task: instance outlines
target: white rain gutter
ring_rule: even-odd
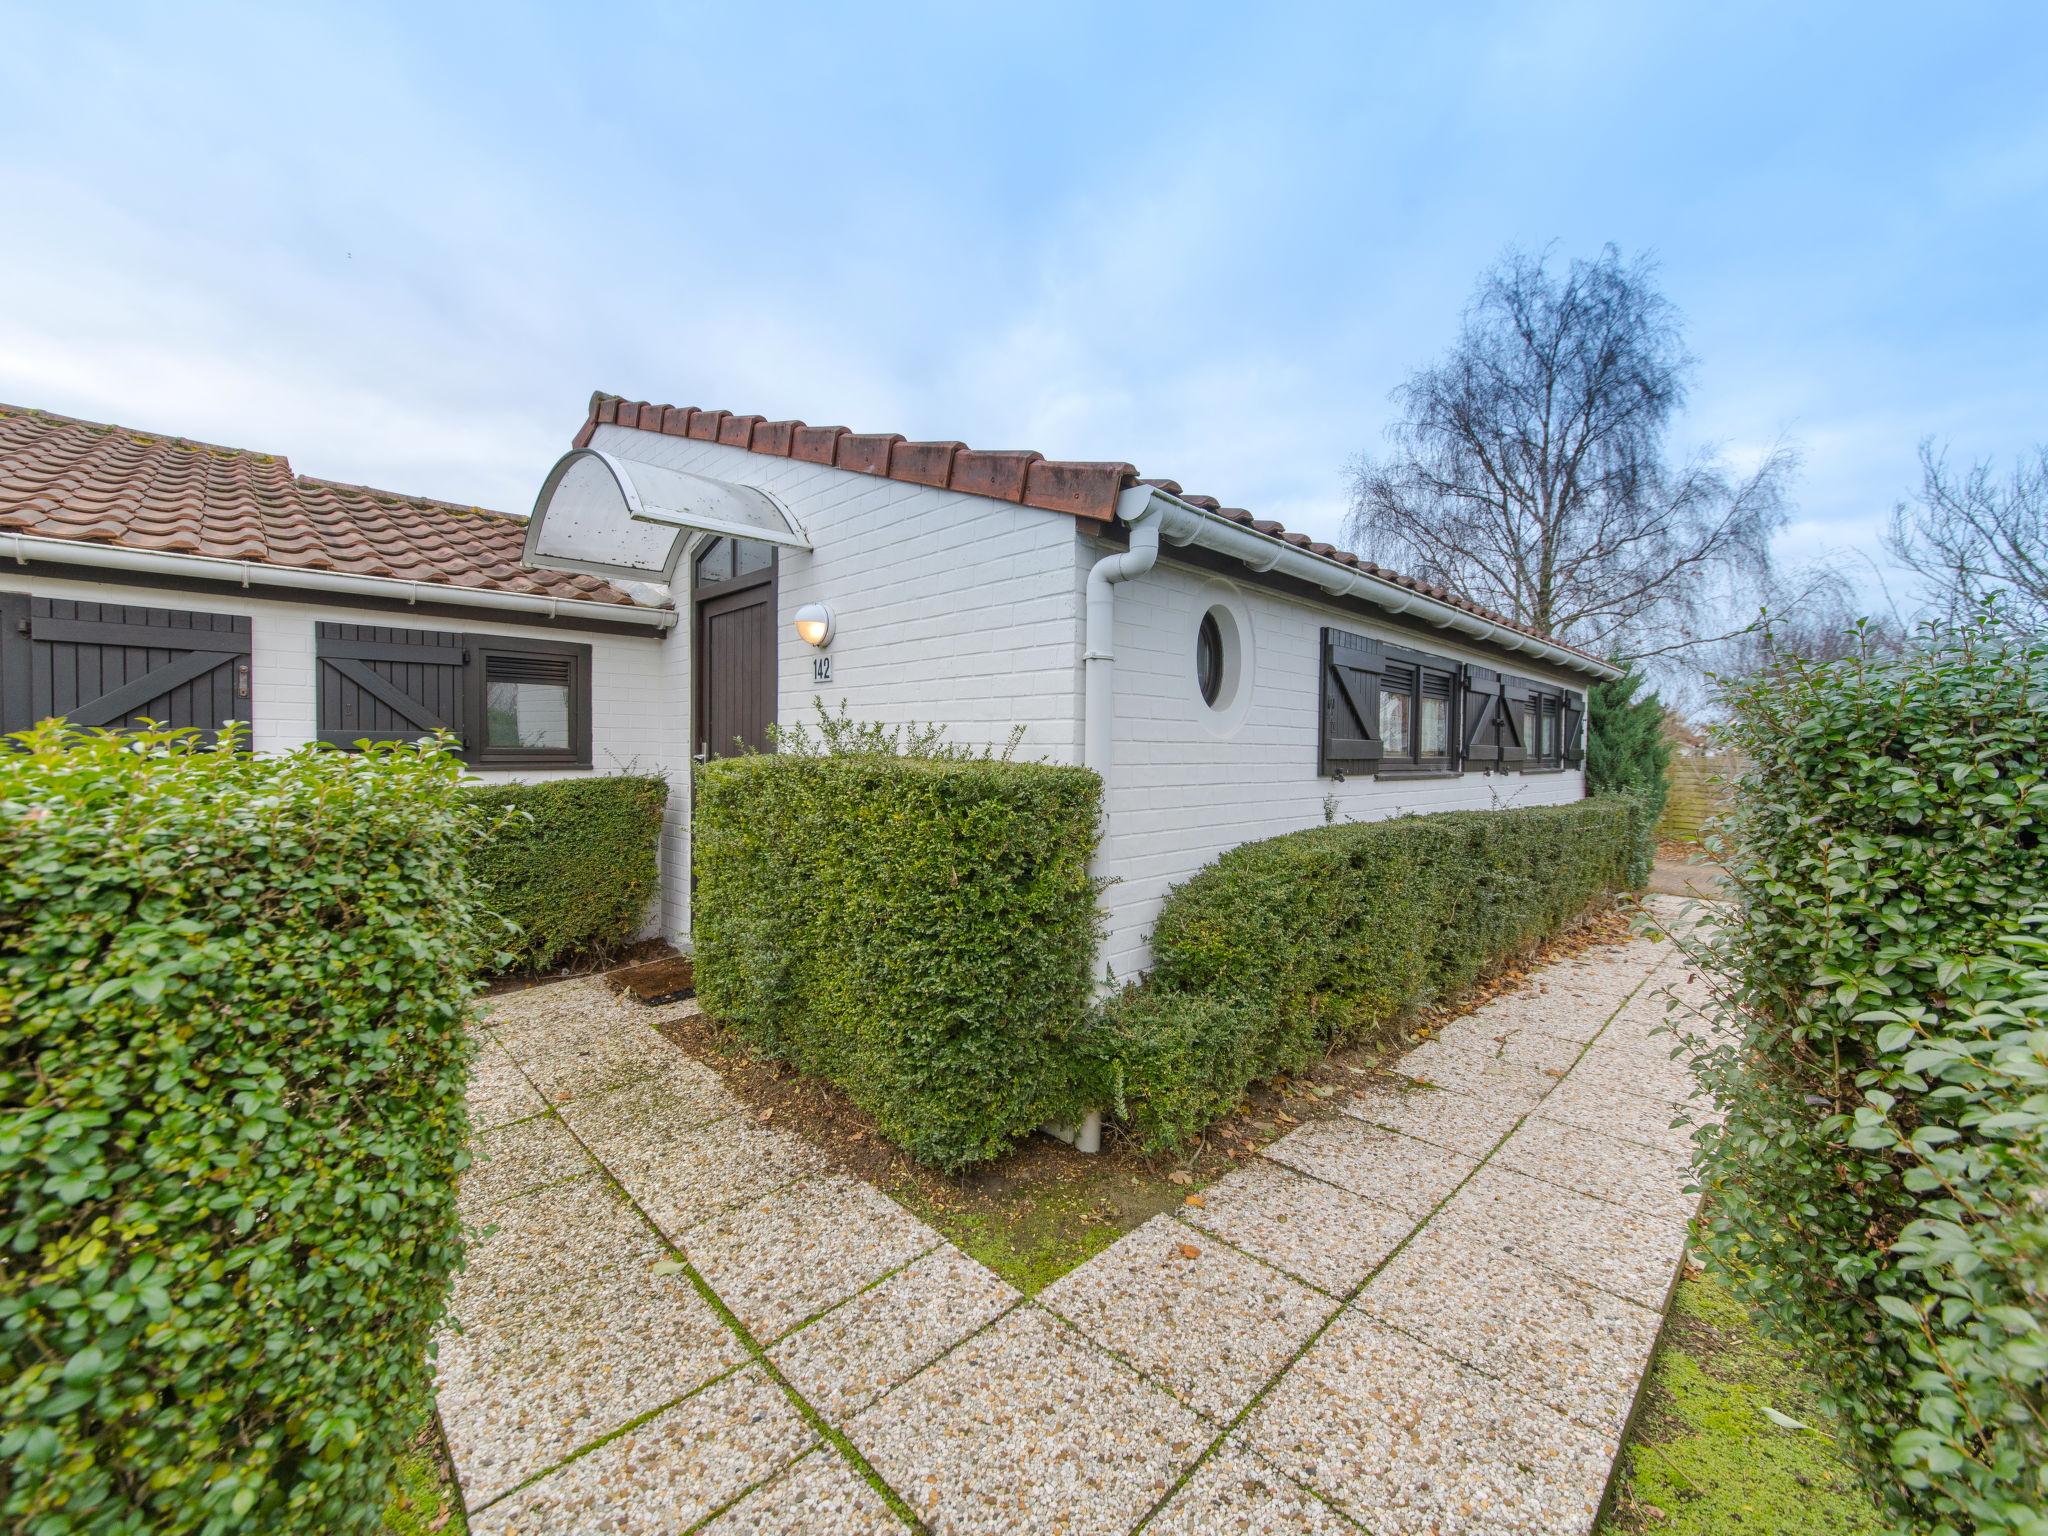
[[[1240,560],[1256,573],[1273,572],[1315,585],[1332,597],[1358,599],[1391,614],[1407,615],[1443,629],[1560,667],[1603,679],[1621,676],[1618,668],[1547,640],[1373,575],[1198,508],[1156,488],[1139,487],[1150,495],[1141,503],[1136,491],[1124,493],[1116,515],[1135,524],[1159,507],[1164,538],[1175,546],[1191,544]],[[1090,651],[1095,650],[1091,608]]]
[[[138,550],[121,546],[12,533],[0,535],[0,559],[10,555],[18,565],[34,561],[161,576],[231,582],[245,588],[262,587],[319,591],[346,597],[371,597],[417,604],[423,601],[500,612],[559,618],[571,617],[664,631],[678,623],[675,610],[558,597],[267,564],[215,557]]]

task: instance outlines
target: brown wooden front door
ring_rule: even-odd
[[[695,749],[699,759],[732,754],[743,747],[762,752],[770,749],[769,730],[776,711],[776,582],[772,549],[741,544],[735,552],[727,540],[719,540],[698,555],[693,571],[696,703]]]

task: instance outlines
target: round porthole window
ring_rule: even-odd
[[[1216,613],[1212,610],[1203,616],[1198,627],[1195,662],[1198,687],[1204,703],[1214,708],[1222,690],[1224,671],[1224,644]]]

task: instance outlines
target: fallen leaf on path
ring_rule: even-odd
[[[1178,1246],[1179,1255],[1183,1258],[1191,1260],[1199,1257],[1201,1250],[1197,1246],[1190,1243],[1183,1243]]]

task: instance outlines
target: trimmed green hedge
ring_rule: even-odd
[[[1787,655],[1771,673],[1731,690],[1725,743],[1749,760],[1718,833],[1736,902],[1706,945],[1732,1039],[1702,1050],[1697,1065],[1726,1114],[1701,1132],[1702,1173],[1713,1200],[1705,1240],[1712,1257],[1767,1326],[1811,1361],[1827,1384],[1852,1448],[1903,1531],[2041,1536],[2048,1526],[2048,978],[2048,639],[2010,635],[1991,624],[1931,635],[1905,657],[1812,663]]]
[[[483,951],[466,855],[481,829],[460,788],[461,765],[442,751],[380,746],[360,755],[310,749],[278,757],[200,748],[192,732],[82,733],[45,722],[0,755],[0,1252],[0,1526],[34,1534],[376,1530],[400,1440],[430,1392],[427,1348],[460,1247],[454,1181],[464,1159],[468,980]]]
[[[1172,1149],[1236,1105],[1250,1083],[1307,1065],[1329,1049],[1473,981],[1485,968],[1561,930],[1601,896],[1632,884],[1648,819],[1640,799],[1616,795],[1563,806],[1436,814],[1315,828],[1235,848],[1170,893],[1151,938],[1155,967],[1146,981],[1109,1000],[1088,1032],[1085,1046],[1099,1090],[1149,1151]]]
[[[1066,1038],[1087,1010],[1097,920],[1090,874],[1100,783],[1087,769],[982,758],[893,756],[886,750],[810,753],[792,738],[777,755],[716,760],[699,773],[695,803],[693,935],[698,993],[705,1009],[764,1051],[837,1082],[899,1144],[926,1163],[948,1170],[993,1157],[1044,1119],[1072,1115],[1079,1101]]]
[[[657,849],[668,789],[663,777],[620,775],[472,787],[467,793],[500,830],[472,852],[472,867],[485,905],[517,926],[514,933],[498,935],[512,971],[543,971],[570,957],[600,959],[629,945],[641,930],[658,879]]]

